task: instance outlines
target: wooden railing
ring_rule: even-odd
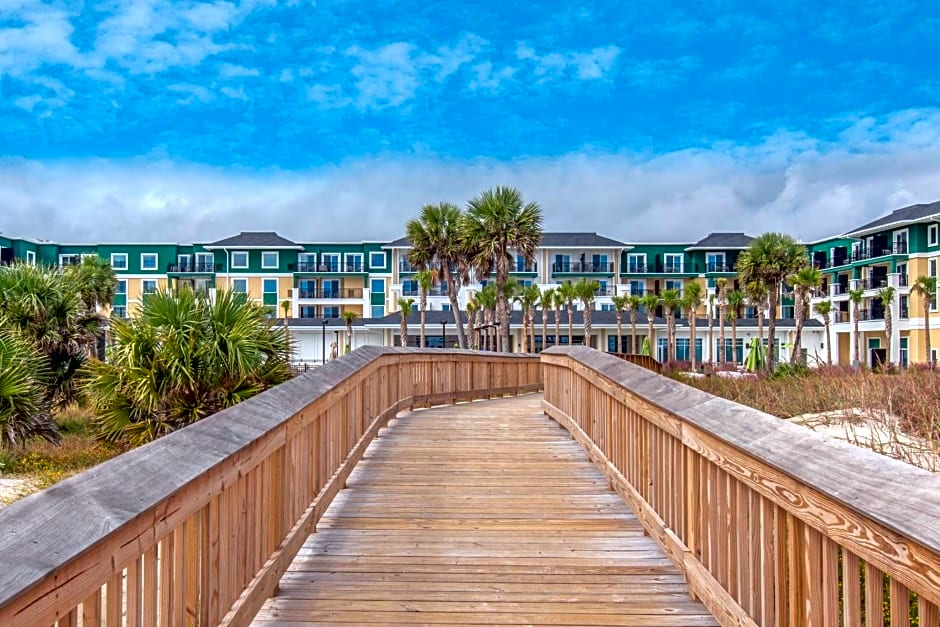
[[[0,626],[111,626],[246,625],[273,591],[288,565],[380,428],[403,408],[539,390],[541,368],[536,356],[415,349],[364,347],[343,358],[27,498],[0,511]]]
[[[906,626],[913,616],[921,627],[937,627],[940,598],[940,477],[723,399],[718,398],[603,353],[582,347],[558,347],[542,352],[545,411],[572,433],[635,511],[649,533],[685,573],[692,591],[724,625]]]
[[[660,362],[648,355],[625,353],[609,353],[618,358],[635,364],[657,373],[662,373],[662,366]]]

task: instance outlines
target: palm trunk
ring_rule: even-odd
[[[767,370],[772,372],[775,365],[777,357],[775,343],[775,339],[777,311],[777,301],[779,294],[779,285],[774,283],[770,288],[768,331],[768,349]]]
[[[713,306],[709,308],[708,317],[708,331],[709,359],[710,363],[715,363],[714,346],[714,308]]]
[[[403,311],[401,312],[400,329],[400,343],[402,347],[407,347],[407,337],[408,333],[407,328],[407,312]]]
[[[583,321],[584,333],[583,346],[592,347],[592,303],[585,303],[583,314]]]
[[[347,348],[347,354],[352,351],[352,326],[351,322],[347,322],[347,330],[346,328],[347,334],[346,342]]]
[[[499,335],[501,340],[501,344],[500,348],[501,352],[510,352],[510,328],[508,304],[504,291],[505,285],[507,281],[509,269],[506,265],[506,260],[501,256],[497,258],[496,269],[497,307],[497,314],[499,318]]]
[[[638,317],[636,312],[631,309],[631,344],[632,354],[638,354],[637,343],[637,327]]]
[[[648,311],[647,310],[648,332],[647,339],[649,344],[650,356],[653,357],[656,353],[654,342],[653,334],[653,330],[654,318],[655,314]]]
[[[615,315],[616,323],[616,330],[617,334],[616,343],[616,351],[618,354],[623,352],[622,349],[622,312],[618,309]]]
[[[530,340],[529,352],[534,353],[536,352],[536,348],[535,319],[535,307],[533,306],[529,308],[529,318]]]
[[[720,346],[718,363],[726,363],[727,361],[726,349],[725,322],[726,309],[724,304],[719,304],[719,344]]]
[[[444,278],[447,284],[447,292],[454,318],[458,341],[459,348],[463,349],[467,348],[467,342],[463,323],[459,306],[457,290],[449,268],[445,263],[444,268]]]
[[[854,330],[854,359],[856,368],[861,368],[860,355],[860,342],[859,321],[860,309],[858,303],[853,304],[854,322],[853,326]]]
[[[690,328],[690,347],[691,369],[694,373],[697,363],[696,348],[696,340],[697,332],[696,328],[697,316],[693,306],[689,311],[688,317]]]
[[[886,360],[889,367],[892,363],[892,356],[891,352],[893,323],[891,309],[891,303],[889,302],[885,308],[885,326],[887,343],[886,341]]]
[[[419,305],[420,311],[420,334],[419,347],[426,347],[426,319],[427,297],[427,291],[422,288],[420,291],[420,301]],[[446,348],[446,346],[442,346],[442,348]]]
[[[547,325],[548,327],[547,316],[548,310],[543,308],[541,312],[542,314],[541,318],[542,326],[542,351],[547,347]]]
[[[931,343],[929,322],[930,310],[930,299],[925,296],[924,299],[924,314],[925,336],[925,355],[928,365],[932,370],[934,367],[934,362],[932,358],[932,348]]]
[[[790,358],[790,364],[795,365],[798,363],[800,354],[802,349],[801,344],[801,337],[804,323],[803,302],[803,298],[801,290],[795,290],[794,296],[795,306],[795,315],[796,321],[795,335],[792,352]]]
[[[828,367],[832,367],[832,348],[831,343],[830,320],[830,316],[827,314],[824,318],[824,323],[826,336],[827,356],[827,363]]]
[[[555,311],[555,320],[554,318],[555,329],[554,340],[553,345],[558,345],[560,336],[560,321],[561,309],[557,308]]]
[[[737,322],[736,318],[732,318],[732,361],[733,365],[738,366],[736,346],[737,348]]]
[[[567,306],[568,316],[568,344],[570,347],[573,343],[573,322],[574,304],[569,302]]]

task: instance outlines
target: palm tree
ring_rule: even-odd
[[[674,314],[682,306],[682,298],[680,290],[676,289],[667,289],[662,292],[661,297],[662,306],[667,328],[667,362],[676,362],[676,318]]]
[[[547,347],[547,339],[548,321],[547,316],[548,312],[554,308],[555,296],[555,292],[554,288],[550,288],[541,292],[539,300],[539,306],[542,312],[541,323],[542,321],[542,351]]]
[[[0,329],[0,448],[10,448],[21,446],[27,441],[36,437],[55,442],[59,440],[58,428],[52,417],[46,390],[50,379],[46,362],[31,343],[10,329]]]
[[[358,314],[355,312],[346,310],[342,312],[341,316],[344,320],[346,324],[346,353],[348,354],[352,349],[352,326],[354,321],[358,318]]]
[[[426,346],[426,335],[425,331],[426,325],[426,313],[428,301],[428,296],[433,280],[433,274],[428,269],[422,269],[414,275],[419,287],[420,344],[421,348]]]
[[[731,323],[732,329],[732,363],[737,366],[737,322],[740,317],[740,313],[746,301],[746,296],[741,290],[733,290],[728,292],[726,297],[728,318]]]
[[[935,366],[932,356],[929,321],[931,308],[936,303],[937,282],[937,278],[930,276],[919,276],[911,287],[911,291],[918,294],[923,301],[925,341],[925,358],[931,369]]]
[[[400,312],[400,346],[404,347],[408,346],[408,327],[407,318],[412,310],[415,301],[411,298],[403,298],[399,297],[397,302]]]
[[[719,308],[719,342],[720,348],[718,362],[724,364],[727,360],[725,326],[727,307],[727,278],[717,278],[715,283],[718,289],[717,296],[717,301]]]
[[[691,370],[696,371],[696,361],[697,357],[696,352],[697,326],[697,310],[703,304],[702,293],[702,285],[696,281],[691,281],[685,285],[685,292],[682,306],[686,308],[688,312],[688,318],[690,330],[690,352]]]
[[[290,311],[292,307],[292,304],[290,300],[284,300],[280,302],[280,306],[283,312],[283,325],[285,334],[289,340],[289,335],[288,320]]]
[[[568,314],[568,344],[570,347],[573,343],[573,319],[575,307],[574,304],[578,296],[577,290],[571,281],[562,283],[557,289],[562,299],[562,303],[566,306]]]
[[[80,284],[80,273],[64,273],[55,268],[22,264],[8,266],[0,266],[0,326],[14,331],[44,357],[48,374],[47,399],[52,406],[63,406],[79,400],[80,392],[76,383],[76,375],[105,333],[106,318],[100,314],[87,309],[82,297],[85,288]]]
[[[629,297],[626,295],[614,295],[611,300],[615,311],[616,329],[616,353],[622,353],[622,323],[623,311],[628,307],[629,301]]]
[[[522,288],[521,284],[514,278],[510,278],[502,285],[502,298],[506,308],[507,316],[511,315],[512,305]],[[505,339],[501,334],[497,334],[497,351],[504,352],[511,350],[511,342],[508,348],[503,343]],[[499,322],[499,314],[497,308],[496,315],[496,321]],[[522,318],[524,325],[525,313],[523,310]],[[497,299],[497,306],[499,302]]]
[[[290,344],[282,328],[269,319],[269,309],[228,290],[217,290],[214,300],[185,288],[176,292],[161,290],[146,299],[138,316],[128,321],[114,320],[114,342],[108,362],[93,362],[88,365],[84,386],[96,417],[95,424],[101,437],[109,441],[142,444],[249,398],[290,378]]]
[[[489,276],[494,269],[497,288],[497,310],[503,352],[509,352],[510,335],[508,302],[503,292],[503,287],[507,281],[514,260],[512,252],[522,256],[526,262],[533,262],[542,234],[542,212],[537,203],[524,203],[521,193],[516,189],[508,187],[497,187],[482,193],[468,202],[468,207],[462,218],[461,232],[466,248],[472,251],[472,265],[477,268],[481,276]]]
[[[708,297],[708,333],[709,359],[710,363],[715,362],[714,349],[714,328],[716,300],[716,293],[710,293]]]
[[[896,289],[890,286],[886,286],[878,290],[877,296],[884,309],[885,330],[886,338],[886,360],[889,365],[893,363],[891,351],[893,328],[892,305],[894,300]]]
[[[655,354],[655,349],[653,333],[653,328],[655,317],[655,311],[660,302],[658,294],[648,293],[641,298],[643,306],[645,310],[648,324],[647,337],[649,344],[651,354]]]
[[[455,322],[459,348],[466,348],[466,339],[458,299],[459,286],[465,279],[465,253],[460,235],[460,223],[462,212],[457,206],[449,203],[440,203],[436,205],[425,205],[417,218],[409,220],[406,224],[406,234],[413,246],[408,255],[409,261],[420,269],[430,270],[438,283],[446,284],[448,297]]]
[[[790,360],[791,365],[802,360],[802,336],[806,315],[809,309],[810,299],[822,282],[822,274],[819,269],[807,265],[790,277],[789,282],[794,289],[795,320],[796,326],[793,351]]]
[[[492,325],[497,299],[497,291],[494,284],[489,283],[478,292],[478,298],[481,304],[484,318],[485,336],[484,349],[491,351],[495,350],[495,343],[493,340],[493,333],[494,329]]]
[[[748,249],[739,255],[736,266],[737,271],[746,283],[760,281],[766,285],[769,293],[769,311],[767,365],[768,370],[772,370],[776,363],[777,358],[775,345],[777,310],[781,284],[785,278],[794,274],[808,264],[807,249],[788,235],[773,232],[760,235],[752,241]]]
[[[560,345],[560,329],[561,309],[566,305],[564,293],[562,293],[561,286],[556,288],[553,288],[554,293],[553,306],[555,319],[554,320],[555,329],[554,340],[554,345]]]
[[[830,316],[833,309],[833,303],[829,299],[815,304],[814,308],[815,312],[823,317],[823,321],[825,329],[827,353],[827,364],[830,368],[832,365],[832,357],[831,336],[830,332],[831,322]]]
[[[864,288],[860,288],[854,289],[849,289],[847,293],[850,301],[853,306],[853,316],[854,320],[853,329],[855,347],[853,357],[855,367],[861,367],[860,354],[860,334],[859,327],[860,305],[864,297]]]
[[[761,281],[750,281],[746,283],[746,294],[748,303],[755,307],[757,315],[758,327],[758,339],[762,344],[764,340],[763,330],[764,310],[767,302],[768,294],[767,286]]]
[[[476,293],[468,299],[466,308],[468,323],[470,326],[470,331],[469,348],[472,350],[478,350],[479,344],[478,340],[479,328],[479,323],[477,317],[480,313],[480,308]]]
[[[534,283],[522,288],[518,298],[523,311],[523,350],[527,350],[525,339],[525,330],[528,326],[530,344],[528,348],[529,352],[535,353],[535,307],[540,302],[541,296],[541,291],[538,285]]]
[[[65,267],[65,274],[77,282],[81,299],[87,311],[94,312],[100,308],[111,305],[117,289],[117,277],[109,261],[96,257],[89,256],[83,258],[79,264]]]
[[[583,306],[583,332],[584,334],[583,345],[592,347],[592,313],[594,302],[599,285],[597,281],[582,278],[579,282],[574,285],[574,290],[577,297],[581,302]]]
[[[631,354],[638,354],[637,339],[637,326],[639,310],[643,307],[643,302],[642,297],[636,294],[631,294],[627,300],[627,306],[629,307],[631,328]]]

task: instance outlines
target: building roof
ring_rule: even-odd
[[[253,232],[249,231],[211,243],[205,245],[205,249],[224,248],[289,248],[302,250],[302,246],[277,234],[276,232]]]
[[[689,247],[685,250],[702,250],[706,249],[710,250],[729,249],[747,249],[750,245],[754,238],[743,233],[717,232],[713,232]]]
[[[887,227],[899,226],[933,218],[940,221],[940,200],[927,204],[917,204],[897,209],[882,217],[858,227],[845,234],[849,236],[859,236],[882,230]]]
[[[383,248],[411,248],[411,242],[408,237],[402,237],[383,245]]]

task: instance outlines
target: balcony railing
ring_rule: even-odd
[[[628,264],[623,268],[622,273],[631,274],[664,274],[681,273],[689,271],[685,263],[671,263],[641,264],[637,263],[635,264]],[[709,270],[709,272],[717,272],[732,271],[729,265],[727,270]],[[695,271],[699,271],[699,265]]]
[[[648,273],[648,266],[643,263],[629,263],[624,267],[624,272],[629,273]]]
[[[516,261],[511,268],[511,272],[522,273],[536,273],[538,270],[538,266],[537,262],[527,263]]]
[[[710,273],[717,272],[719,273],[724,272],[733,272],[733,265],[723,262],[708,262],[706,265],[706,271]]]
[[[835,311],[835,322],[840,323],[847,323],[850,319],[850,315],[848,311]]]
[[[415,273],[419,271],[419,268],[413,264],[407,261],[402,260],[399,264],[399,272],[406,273]]]
[[[222,264],[196,262],[192,263],[174,263],[168,264],[167,270],[171,273],[211,274],[222,270]]]
[[[634,295],[643,296],[646,292],[646,288],[642,286],[638,286],[634,287],[630,286],[628,292],[630,295]]]
[[[364,265],[361,261],[340,263],[338,262],[324,262],[322,261],[318,263],[312,262],[300,262],[296,264],[289,264],[289,268],[296,272],[301,273],[360,273],[364,272]]]
[[[833,283],[832,286],[832,295],[835,296],[847,294],[849,287],[848,285],[839,283]]]
[[[901,305],[899,309],[899,318],[902,319],[909,319],[909,306],[905,306]]]
[[[432,287],[427,293],[428,296],[448,296],[446,289]],[[403,296],[420,296],[421,292],[420,288],[404,288],[402,291]]]
[[[302,299],[357,299],[362,298],[363,292],[363,288],[344,288],[332,289],[302,288],[298,290],[298,297]]]
[[[553,263],[552,268],[552,273],[612,273],[614,264],[612,262],[604,263],[584,262],[574,261],[576,262]]]
[[[613,296],[617,294],[616,286],[612,285],[607,285],[609,286],[600,287],[595,290],[595,296]]]
[[[859,320],[862,321],[880,320],[884,319],[884,309],[860,309],[858,313]]]
[[[910,286],[909,285],[909,279],[907,274],[900,274],[899,277],[899,286],[904,287]]]
[[[887,287],[888,283],[887,277],[870,277],[863,280],[862,284],[865,290],[875,290]]]

